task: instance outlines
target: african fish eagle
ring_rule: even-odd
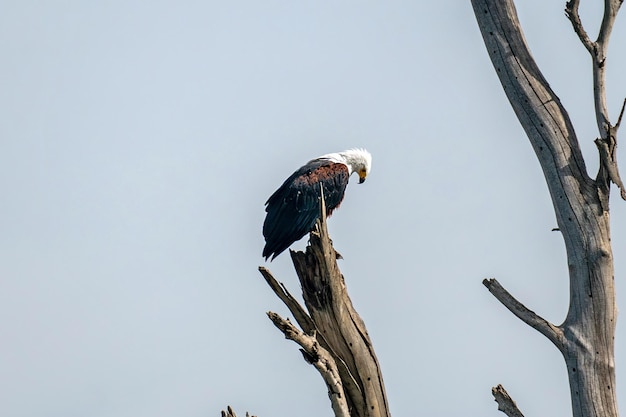
[[[363,149],[350,149],[342,152],[327,154],[311,160],[292,174],[269,198],[266,203],[266,218],[263,225],[263,233],[266,243],[262,253],[266,261],[269,257],[273,259],[285,250],[293,243],[299,240],[313,229],[317,220],[321,217],[320,206],[321,193],[320,184],[323,188],[327,216],[330,216],[343,200],[346,187],[351,174],[357,173],[359,177],[359,184],[364,182],[371,169],[371,154]]]

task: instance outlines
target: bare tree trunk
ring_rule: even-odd
[[[271,320],[287,337],[300,345],[305,360],[315,366],[322,376],[328,388],[332,407],[336,417],[390,417],[382,375],[373,347],[364,323],[354,308],[348,295],[343,276],[337,265],[338,253],[333,249],[324,218],[317,222],[316,230],[310,233],[310,242],[305,252],[291,252],[292,259],[302,287],[304,301],[308,312],[295,300],[282,284],[278,283],[266,268],[260,267],[260,271],[272,289],[291,311],[302,330],[274,313],[267,313]],[[327,212],[322,208],[321,213]]]
[[[488,52],[504,90],[538,157],[550,192],[560,230],[565,240],[570,279],[570,303],[567,317],[561,325],[555,326],[525,307],[504,290],[496,280],[485,280],[484,283],[501,302],[522,320],[544,334],[563,354],[568,371],[574,417],[618,417],[614,365],[614,337],[617,311],[615,300],[613,258],[610,240],[609,207],[609,182],[614,182],[621,190],[622,197],[626,197],[617,169],[615,151],[617,130],[622,116],[615,126],[610,124],[605,100],[604,71],[608,41],[614,19],[621,4],[621,0],[605,0],[606,11],[597,42],[590,41],[579,22],[577,0],[567,3],[567,12],[576,32],[592,55],[593,63],[596,112],[601,138],[596,140],[601,158],[600,170],[595,180],[588,176],[577,138],[568,114],[536,65],[523,35],[512,0],[472,0],[474,11]]]

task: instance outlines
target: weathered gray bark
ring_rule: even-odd
[[[502,385],[499,384],[498,386],[492,388],[492,394],[498,404],[498,410],[504,412],[507,416],[512,417],[524,417],[513,400],[509,395]]]
[[[271,311],[267,315],[285,336],[299,344],[305,360],[315,366],[322,376],[328,388],[332,407],[336,417],[390,417],[382,375],[372,344],[362,319],[355,310],[348,295],[344,279],[337,265],[338,254],[334,249],[327,230],[325,218],[317,223],[316,230],[310,233],[310,242],[305,252],[291,252],[292,259],[301,284],[306,311],[295,299],[272,275],[266,268],[260,267],[260,271],[272,289],[289,309],[302,330]]]
[[[609,209],[608,204],[610,182],[617,184],[626,198],[617,168],[615,150],[618,124],[611,125],[606,104],[604,78],[607,45],[613,22],[621,1],[617,0],[605,0],[606,9],[598,41],[592,42],[585,33],[578,17],[578,0],[568,2],[566,12],[584,45],[592,53],[596,112],[600,134],[596,141],[601,159],[600,170],[595,180],[588,176],[577,138],[568,114],[535,63],[521,29],[513,0],[472,0],[474,11],[488,52],[504,90],[537,155],[545,177],[554,207],[559,228],[564,238],[570,277],[570,305],[565,321],[559,326],[550,323],[519,303],[493,279],[483,282],[504,305],[521,319],[545,335],[563,353],[569,378],[573,413],[574,417],[618,417],[615,384],[614,359],[614,337],[617,311],[615,301],[613,259],[610,241]]]

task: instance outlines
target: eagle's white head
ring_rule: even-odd
[[[345,164],[348,168],[350,176],[353,173],[357,173],[359,177],[359,183],[363,183],[371,170],[372,156],[367,150],[359,148],[354,148],[341,152],[328,154],[319,158],[333,160],[331,161]]]
[[[372,156],[366,149],[353,148],[340,153],[349,169],[350,174],[356,172],[359,177],[359,183],[363,183],[371,170]]]

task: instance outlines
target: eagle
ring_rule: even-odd
[[[262,254],[266,261],[269,257],[273,259],[294,243],[313,230],[317,220],[321,217],[320,202],[323,190],[327,216],[331,215],[334,210],[341,204],[350,176],[354,173],[358,174],[360,184],[364,182],[371,169],[371,154],[364,149],[355,148],[340,152],[327,154],[313,159],[301,167],[285,180],[281,186],[271,195],[265,204],[266,217],[263,226],[263,233],[265,240],[265,246]]]

